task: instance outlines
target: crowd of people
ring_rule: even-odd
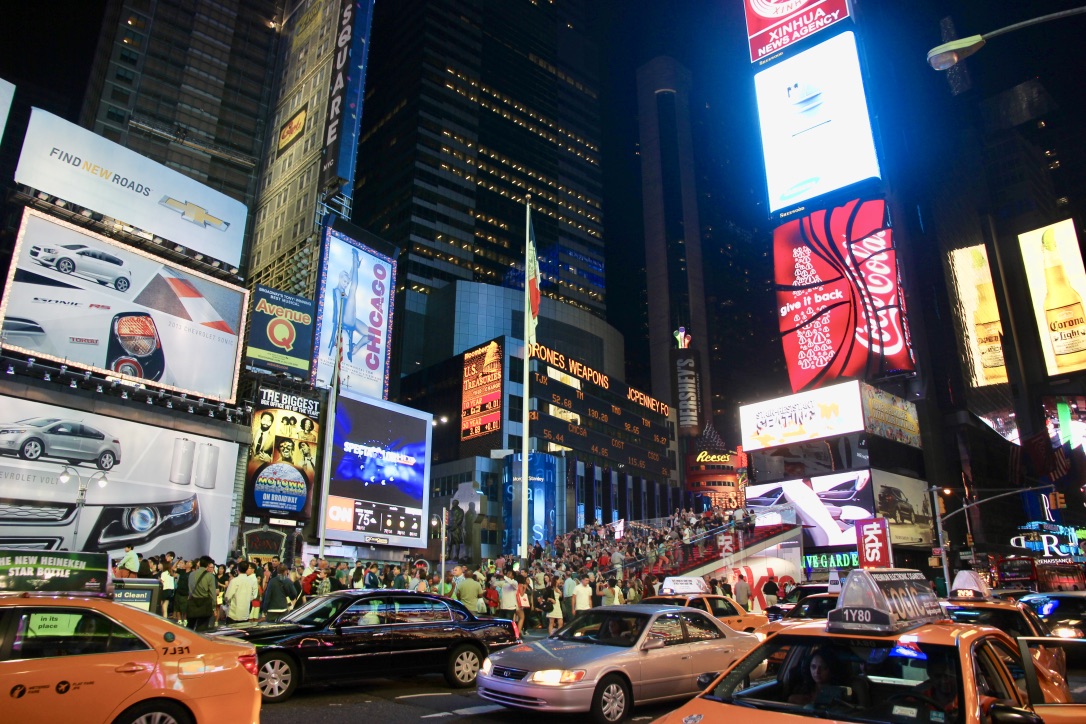
[[[704,558],[707,541],[723,528],[750,535],[754,528],[753,511],[737,511],[735,516],[716,508],[701,514],[682,509],[657,524],[633,523],[626,526],[622,538],[616,539],[613,525],[589,525],[533,547],[522,571],[518,561],[501,557],[475,567],[455,563],[443,576],[427,566],[355,561],[353,565],[313,557],[306,564],[296,558],[291,565],[277,558],[228,561],[218,564],[208,556],[193,560],[180,559],[173,551],[145,557],[128,547],[114,569],[116,577],[156,578],[162,583],[161,613],[195,630],[254,621],[276,621],[304,599],[337,590],[390,588],[436,593],[462,602],[469,610],[513,619],[521,627],[545,627],[552,632],[577,613],[593,606],[633,603],[658,592],[666,570]],[[734,588],[727,581],[707,580],[711,592],[730,595],[747,608],[753,599],[749,584],[740,577]]]

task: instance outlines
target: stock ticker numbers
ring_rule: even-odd
[[[609,398],[626,396],[613,380],[608,391],[582,381],[583,389],[578,389],[539,371],[533,371],[532,378],[539,409],[530,413],[531,435],[554,444],[585,452],[617,465],[626,466],[651,475],[670,475],[671,464],[667,454],[670,439],[665,415],[657,415],[658,419],[636,413],[615,403]]]

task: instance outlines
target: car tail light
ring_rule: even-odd
[[[119,343],[128,354],[136,356],[147,356],[156,350],[159,345],[159,339],[153,319],[145,314],[134,314],[132,315],[118,315],[114,322],[114,332]]]
[[[258,668],[257,655],[255,653],[242,655],[237,658],[240,665],[253,675],[256,676],[258,672]]]

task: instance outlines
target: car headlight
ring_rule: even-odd
[[[493,665],[491,660],[488,656],[484,661],[481,667],[481,673],[485,675],[489,675],[493,669]]]
[[[1052,628],[1051,635],[1059,638],[1076,639],[1080,639],[1084,637],[1083,631],[1076,627],[1063,625]]]
[[[763,643],[767,638],[766,634],[762,632],[754,632],[754,634],[757,638],[759,642],[759,643]]]
[[[553,669],[551,670],[545,670],[535,671],[526,678],[529,682],[546,685],[560,685],[580,682],[586,674],[586,670],[563,670]]]
[[[160,536],[189,528],[199,520],[199,499],[195,495],[183,501],[141,505],[110,505],[104,506],[90,537],[84,545],[84,549],[90,551],[107,551],[128,544],[135,546],[140,545]]]

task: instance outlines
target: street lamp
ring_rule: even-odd
[[[975,35],[950,41],[931,49],[927,54],[927,61],[935,71],[947,70],[966,58],[977,52],[990,39],[1020,29],[1044,22],[1063,18],[1079,14],[1086,13],[1086,7],[1080,7],[1030,19],[981,35]]]
[[[105,488],[109,481],[107,475],[104,471],[98,471],[91,473],[85,481],[79,470],[65,464],[58,479],[63,484],[67,484],[74,473],[78,483],[76,503],[77,507],[73,528],[73,537],[72,544],[74,549],[78,550],[78,534],[81,512],[85,504],[87,492],[91,483],[97,481],[99,488]]]
[[[440,571],[439,592],[444,584],[445,576],[446,556],[447,534],[447,526],[445,510],[440,517],[436,515],[432,516],[431,522],[431,526],[435,528],[440,525],[441,548],[440,555]]]

